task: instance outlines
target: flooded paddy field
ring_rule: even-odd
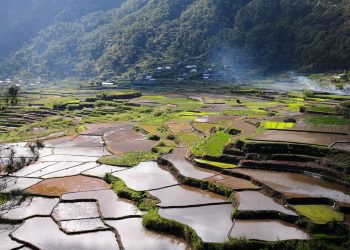
[[[217,88],[217,93],[207,94],[192,91],[190,87],[187,94],[177,94],[172,88],[160,90],[155,94],[140,96],[136,98],[111,100],[103,103],[105,108],[93,103],[95,99],[101,101],[93,92],[83,96],[77,95],[82,106],[75,110],[61,109],[62,117],[42,121],[5,137],[0,137],[0,141],[31,141],[33,133],[43,139],[45,145],[36,161],[0,179],[7,186],[0,191],[0,217],[14,223],[12,225],[0,223],[0,248],[61,249],[191,249],[191,239],[175,236],[173,231],[180,232],[184,226],[199,237],[191,235],[200,243],[205,242],[214,247],[216,243],[228,244],[231,238],[264,241],[268,250],[270,241],[306,240],[313,238],[314,232],[286,222],[288,218],[302,219],[314,227],[317,223],[315,216],[316,212],[328,211],[331,215],[323,226],[336,217],[339,224],[349,221],[349,215],[337,211],[330,206],[315,204],[301,205],[285,204],[266,193],[258,182],[289,197],[325,197],[337,202],[350,203],[350,191],[345,187],[317,179],[315,175],[306,176],[292,173],[245,169],[239,164],[246,156],[240,140],[251,139],[291,143],[316,144],[343,150],[349,141],[346,119],[337,114],[337,119],[299,112],[300,107],[318,109],[316,101],[303,98],[302,93],[291,93],[287,95],[258,93],[253,91],[230,93],[229,88]],[[1,149],[9,146],[16,150],[15,157],[33,157],[25,143],[3,143],[0,149],[0,159],[9,158],[11,151]],[[28,195],[19,205],[7,200],[6,192],[19,188]],[[218,165],[231,164],[235,169],[218,168],[214,171],[196,165],[194,160],[212,161]],[[101,156],[114,156],[137,164],[100,163]],[[278,122],[283,126],[278,130],[265,127],[266,122]],[[286,119],[295,118],[295,123],[291,132],[284,126]],[[335,154],[346,167],[347,154],[342,151],[342,155]],[[333,109],[341,101],[329,100],[329,109]],[[193,148],[202,146],[202,155],[193,154]],[[85,97],[92,97],[89,109],[85,107]],[[153,156],[147,159],[136,157],[148,154]],[[257,161],[264,161],[262,156],[256,155]],[[159,95],[162,90],[167,91],[167,95]],[[322,100],[322,105],[328,105],[328,100]],[[349,175],[345,167],[342,174]],[[6,169],[2,167],[0,171],[5,174]],[[257,219],[269,215],[268,219]],[[234,176],[227,175],[230,170]],[[320,230],[326,235],[331,233]],[[238,217],[241,212],[245,217]]]
[[[255,185],[251,182],[247,180],[239,178],[219,174],[212,177],[210,177],[206,179],[207,181],[228,187],[234,190],[257,190],[261,188]]]
[[[342,186],[317,179],[307,176],[299,174],[291,173],[275,172],[260,170],[237,169],[231,171],[242,174],[243,174],[252,178],[272,188],[273,189],[291,197],[321,197],[328,198],[335,201],[342,202],[350,203],[350,190]]]
[[[60,230],[58,225],[50,218],[31,218],[33,219],[26,220],[25,223],[11,234],[14,239],[23,242],[40,249],[103,249],[119,249],[115,236],[113,232],[100,232],[70,235],[66,234]]]
[[[239,203],[238,210],[245,211],[276,211],[285,214],[290,215],[297,216],[297,214],[291,210],[280,204],[274,200],[272,198],[257,191],[244,191],[240,192],[237,192],[237,199]]]
[[[228,240],[228,236],[233,224],[231,218],[231,214],[233,209],[231,205],[218,205],[195,207],[186,208],[182,208],[160,209],[159,213],[162,217],[174,220],[183,223],[192,227],[205,242],[223,242]]]
[[[153,191],[150,191],[150,194],[156,197],[162,201],[158,205],[161,207],[183,207],[196,205],[215,204],[226,203],[230,203],[228,200],[221,196],[214,194],[210,192],[199,189],[186,186],[176,186]]]
[[[314,144],[321,145],[330,146],[335,143],[341,141],[350,141],[349,135],[332,134],[318,133],[303,132],[283,131],[268,131],[263,134],[253,138],[257,140],[271,141],[290,142],[310,144]]]
[[[163,169],[159,167],[156,162],[144,162],[139,165],[129,170],[113,173],[113,176],[117,177],[123,180],[126,184],[126,185],[132,189],[139,191],[158,189],[171,186],[178,184],[176,180],[170,173]]]
[[[26,189],[26,192],[33,194],[43,195],[48,196],[59,196],[65,193],[84,191],[89,191],[103,189],[108,189],[110,186],[102,180],[94,178],[82,176],[73,176],[71,177],[55,178],[41,181],[41,182]]]
[[[242,220],[236,220],[231,232],[230,236],[234,238],[239,238],[243,237],[249,239],[268,241],[290,240],[294,239],[303,240],[309,239],[310,237],[307,233],[297,228],[293,225],[285,223],[280,221],[260,220],[252,220],[248,221]]]
[[[31,217],[36,216],[49,216],[54,208],[60,200],[56,198],[52,199],[39,197],[30,197],[26,199],[26,200],[19,204],[13,204],[9,201],[1,205],[0,206],[1,210],[0,214],[2,218],[9,220],[24,220]]]
[[[67,193],[61,196],[61,199],[64,201],[70,202],[82,200],[96,200],[99,205],[100,212],[103,218],[107,218],[114,219],[133,216],[142,215],[142,212],[138,210],[134,204],[127,200],[118,198],[117,194],[112,190],[100,190],[96,191],[90,191],[71,193]]]
[[[160,250],[167,249],[174,250],[187,249],[187,245],[182,241],[174,237],[170,237],[170,236],[152,232],[148,230],[143,227],[141,218],[132,218],[128,219],[113,221],[106,221],[106,224],[116,229],[119,233],[125,249],[149,249]],[[142,247],[140,247],[140,242],[142,242]]]
[[[161,157],[173,165],[183,176],[190,177],[198,179],[204,179],[215,175],[218,174],[214,171],[203,169],[200,168],[195,166],[185,159],[188,149],[186,148],[176,148],[171,154]]]

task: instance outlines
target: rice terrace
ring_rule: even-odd
[[[0,250],[20,249],[67,250],[207,250],[264,250],[337,250],[350,249],[350,78],[349,15],[350,5],[348,1],[298,0],[294,2],[269,0],[216,1],[208,0],[59,0],[4,0],[0,5],[0,13],[6,25],[0,25]]]

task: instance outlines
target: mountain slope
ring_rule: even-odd
[[[103,11],[120,6],[121,1],[115,0],[101,0],[97,1],[93,0],[1,0],[0,17],[1,17],[0,28],[0,58],[7,56],[16,50],[20,49],[23,45],[34,37],[41,30],[59,22],[72,22],[76,21],[81,17],[92,12]]]
[[[121,74],[133,76],[140,72],[151,70],[160,65],[175,64],[180,61],[191,63],[205,64],[222,61],[239,68],[248,62],[252,65],[261,66],[268,70],[292,69],[299,68],[313,70],[324,70],[350,67],[350,2],[346,0],[238,0],[234,1],[226,0],[128,0],[119,8],[115,8],[103,13],[99,12],[90,14],[75,22],[60,22],[44,30],[29,43],[0,65],[0,71],[5,76],[16,74],[26,77],[41,75],[58,78],[81,76],[108,78]]]

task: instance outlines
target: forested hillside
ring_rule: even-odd
[[[102,11],[120,6],[121,0],[101,0],[97,1],[93,0],[0,0],[0,7],[0,58],[8,56],[11,53],[20,48],[27,42],[37,35],[39,31],[52,25],[59,22],[72,22],[76,21],[81,17],[91,12]]]
[[[131,75],[153,69],[159,65],[169,64],[174,65],[178,62],[205,64],[214,63],[227,56],[226,62],[236,65],[247,63],[261,67],[267,70],[295,69],[320,70],[350,68],[350,1],[346,0],[174,0],[127,0],[120,8],[112,8],[108,11],[91,13],[74,22],[56,22],[51,26],[41,31],[35,38],[0,65],[0,72],[4,77],[15,74],[26,76],[43,76],[61,78],[73,76],[101,77],[107,78],[122,74]],[[66,17],[73,18],[74,14]]]

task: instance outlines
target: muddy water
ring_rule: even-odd
[[[85,171],[93,168],[97,166],[98,164],[94,162],[88,162],[83,164],[64,170],[63,170],[45,175],[42,176],[42,178],[54,178],[59,177],[72,176],[77,175]]]
[[[106,223],[116,229],[120,235],[123,245],[125,249],[138,250],[148,249],[157,250],[169,250],[186,249],[185,243],[175,238],[164,235],[147,230],[143,227],[141,218],[134,218],[130,219],[127,219],[115,221],[106,221]]]
[[[71,233],[78,233],[92,231],[97,231],[106,230],[108,227],[104,225],[104,224],[100,218],[95,218],[97,219],[83,219],[67,221],[61,221],[60,223],[60,227],[64,232]]]
[[[180,173],[185,176],[200,179],[204,179],[214,175],[217,174],[215,171],[206,170],[195,166],[186,160],[185,157],[188,149],[186,148],[176,148],[172,153],[172,154],[161,157],[170,162],[171,162]]]
[[[313,144],[324,145],[328,146],[338,141],[349,141],[350,137],[346,135],[329,134],[321,133],[300,132],[286,131],[282,131],[270,130],[259,136],[254,137],[254,139],[274,141],[290,142],[301,143]]]
[[[129,128],[122,129],[115,131],[109,132],[104,135],[104,137],[108,150],[114,154],[120,154],[128,152],[137,151],[147,151],[151,150],[155,145],[156,147],[157,142],[149,140],[148,141],[145,135],[138,133],[131,128],[133,127],[127,127]]]
[[[183,186],[176,186],[158,190],[154,191],[150,191],[151,194],[161,200],[161,204],[157,204],[162,207],[177,206],[188,206],[193,205],[212,204],[217,203],[230,202],[226,198],[216,194],[206,191],[200,189]]]
[[[186,208],[164,209],[160,209],[159,213],[162,217],[178,221],[192,227],[205,242],[223,242],[228,239],[228,235],[232,226],[231,213],[233,209],[231,205],[213,205],[211,206],[207,206]]]
[[[199,122],[216,123],[218,123],[222,121],[231,121],[237,118],[233,116],[216,115],[208,115],[200,118],[198,118],[194,121]]]
[[[177,133],[188,132],[192,132],[192,127],[189,122],[170,122],[166,124],[169,128],[171,132],[177,134]]]
[[[133,128],[133,124],[129,122],[123,122],[119,123],[115,123],[97,124],[92,124],[88,125],[87,130],[82,133],[82,135],[97,135],[102,136],[107,133],[114,131],[130,130]]]
[[[72,177],[68,177],[51,179],[45,180],[36,185],[35,185],[25,190],[30,193],[51,196],[60,196],[65,193],[75,192],[88,191],[104,189],[108,189],[111,187],[102,180],[95,178],[88,177],[82,176],[74,176]]]
[[[71,141],[74,147],[96,147],[103,146],[104,143],[102,137],[100,136],[82,135],[80,135],[76,137]]]
[[[56,138],[54,139],[46,140],[45,143],[46,147],[57,147],[62,145],[63,146],[68,143],[75,138],[73,137],[75,136],[65,136],[63,137]]]
[[[217,103],[219,104],[204,104],[206,105],[198,109],[198,111],[203,112],[221,112],[225,110],[230,110],[235,109],[235,108],[227,104],[221,104]]]
[[[172,185],[176,185],[177,183],[176,179],[168,172],[160,168],[156,162],[143,162],[137,166],[128,170],[113,173],[114,176],[122,179],[126,184],[130,188],[139,191],[155,189],[165,187]]]
[[[230,237],[237,238],[246,237],[244,238],[251,239],[269,241],[287,240],[296,239],[309,239],[310,237],[308,234],[292,225],[280,221],[270,220],[236,220],[233,228],[231,232]]]
[[[38,197],[34,197],[32,198],[28,198],[23,202],[19,205],[15,206],[11,206],[9,210],[4,213],[3,209],[0,208],[2,212],[0,213],[2,218],[12,220],[21,220],[34,216],[38,215],[43,216],[49,216],[51,213],[54,207],[58,204],[59,200],[60,199],[51,199]],[[5,204],[6,207],[7,206],[9,204]]]
[[[1,249],[13,249],[17,248],[21,246],[21,244],[17,243],[18,242],[12,240],[9,236],[10,233],[15,230],[18,225],[2,224],[0,224],[0,239]]]
[[[90,199],[97,200],[103,218],[120,218],[128,216],[142,215],[142,212],[138,210],[136,206],[130,202],[123,199],[119,199],[113,190],[101,190],[99,191],[81,192],[64,194],[61,198],[62,200],[69,201],[85,199]]]
[[[16,239],[27,242],[40,249],[60,250],[61,249],[73,249],[77,250],[84,249],[102,250],[109,249],[107,250],[119,249],[116,240],[115,235],[111,232],[102,232],[90,233],[75,235],[68,235],[62,232],[59,228],[57,224],[50,218],[40,218],[36,217],[28,220],[21,226],[15,231],[12,234]]]
[[[239,205],[238,210],[245,211],[257,211],[261,210],[276,211],[286,214],[291,215],[297,215],[293,211],[288,209],[281,205],[271,198],[257,191],[243,191],[236,194],[239,201]]]
[[[231,172],[236,172],[248,175],[261,182],[280,192],[284,193],[288,196],[320,197],[324,197],[332,199],[338,201],[350,203],[350,190],[339,185],[327,182],[307,176],[301,175],[302,174],[288,173],[274,172],[259,170],[240,169],[236,169]]]
[[[103,178],[106,174],[107,173],[111,173],[125,170],[128,168],[112,166],[108,165],[101,165],[97,167],[83,172],[84,175],[93,176]]]
[[[222,175],[221,174],[205,179],[207,180],[214,183],[219,184],[232,189],[235,190],[256,190],[260,189],[259,187],[255,185],[251,182],[247,180],[239,178],[227,176],[228,175]]]
[[[117,155],[120,154],[131,152],[144,151],[151,151],[151,149],[157,145],[157,142],[148,140],[129,140],[131,141],[125,140],[127,141],[119,142],[115,142],[107,143],[107,147],[110,152]]]
[[[70,203],[59,203],[54,209],[52,215],[53,217],[56,221],[69,220],[84,219],[95,218],[99,217],[99,213],[98,209],[97,204],[96,202],[74,202]]]

